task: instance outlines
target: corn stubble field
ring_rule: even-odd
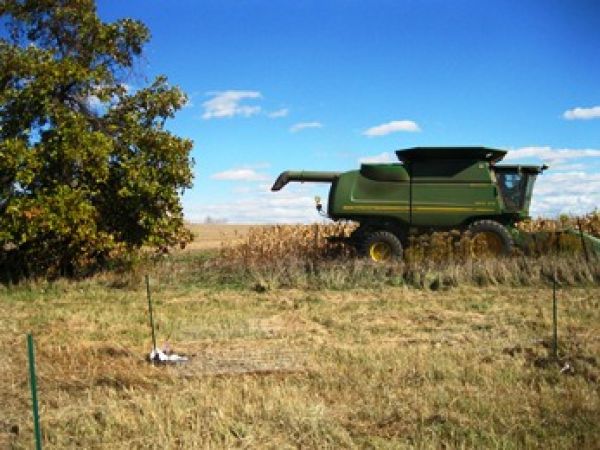
[[[351,224],[269,227],[191,226],[204,240],[198,247],[78,281],[30,281],[17,286],[0,286],[0,297],[5,311],[0,318],[0,448],[32,448],[33,439],[24,333],[31,330],[36,338],[39,395],[45,448],[600,448],[600,262],[593,257],[587,261],[573,239],[547,243],[554,251],[539,254],[538,249],[502,259],[474,258],[471,240],[448,232],[417,240],[402,262],[375,265],[355,257],[345,248],[325,245],[327,235],[351,232]],[[153,366],[144,360],[151,346],[143,277],[150,273],[159,346],[167,340],[175,352],[190,355],[190,362],[173,367]],[[552,277],[557,274],[559,361],[552,359]],[[582,219],[587,231],[598,236],[598,217],[592,214]],[[523,225],[535,229],[559,229],[567,223],[539,222]]]

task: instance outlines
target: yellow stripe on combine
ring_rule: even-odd
[[[360,211],[364,210],[373,211],[407,211],[409,210],[408,206],[396,206],[374,205],[346,205],[341,208],[347,211]]]
[[[434,206],[430,207],[424,206],[413,206],[413,212],[432,212],[445,213],[468,212],[495,212],[495,209],[485,208],[461,207],[442,207]],[[409,206],[397,206],[375,205],[346,205],[341,208],[345,211],[377,211],[400,212],[409,212]]]
[[[461,211],[468,212],[472,211],[481,212],[494,212],[494,209],[486,208],[461,207],[426,207],[423,206],[419,207],[413,207],[413,211],[440,212],[463,212]]]

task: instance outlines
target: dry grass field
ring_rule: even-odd
[[[269,262],[260,255],[266,244],[256,243],[236,259],[232,249],[184,251],[129,270],[107,272],[84,280],[32,281],[16,286],[0,286],[0,354],[0,448],[33,448],[33,439],[24,333],[35,334],[44,448],[495,448],[600,448],[600,266],[596,259],[588,263],[578,255],[536,258],[522,256],[500,261],[409,262],[378,266],[353,259],[278,257]],[[144,360],[151,347],[143,274],[151,276],[159,346],[167,341],[175,352],[187,354],[191,361],[174,367],[154,366]],[[209,225],[194,229],[203,236],[202,249],[218,249],[222,232],[229,243],[234,235],[229,226]],[[559,359],[552,359],[552,275],[558,276]],[[314,243],[313,229],[282,230]]]
[[[597,448],[600,436],[599,414],[600,288],[570,288],[559,291],[560,362],[552,362],[548,346],[551,333],[551,290],[536,288],[462,288],[436,292],[399,287],[342,291],[273,290],[265,293],[170,286],[154,284],[159,343],[167,339],[175,350],[192,356],[189,363],[175,367],[154,367],[143,359],[150,346],[144,290],[115,288],[107,279],[92,282],[44,284],[2,294],[6,314],[0,318],[1,378],[0,443],[17,448],[32,448],[32,431],[25,354],[25,332],[32,330],[36,336],[42,422],[45,448],[432,448]]]
[[[194,235],[194,241],[187,246],[184,251],[193,251],[200,250],[219,249],[224,244],[229,244],[243,241],[244,238],[252,226],[248,225],[218,224],[187,224],[188,227]]]

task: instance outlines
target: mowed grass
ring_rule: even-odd
[[[141,276],[107,274],[83,281],[31,282],[15,287],[0,287],[0,354],[0,448],[33,448],[25,340],[25,333],[32,331],[36,339],[40,406],[45,448],[573,448],[598,448],[600,437],[600,286],[558,287],[559,362],[551,360],[552,289],[548,286],[523,287],[467,285],[435,290],[386,285],[371,288],[327,289],[272,288],[259,292],[252,286],[207,285],[150,271],[159,346],[167,339],[175,351],[191,355],[190,363],[175,367],[155,367],[144,360],[151,347],[145,290]]]

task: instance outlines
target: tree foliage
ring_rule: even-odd
[[[150,35],[148,28],[139,21],[126,18],[108,24],[99,19],[93,0],[0,0],[0,17],[7,29],[0,41],[0,277],[17,277],[38,274],[69,274],[100,265],[116,252],[132,251],[143,246],[162,248],[189,241],[191,235],[184,228],[180,194],[191,185],[192,178],[190,153],[192,142],[177,136],[165,129],[165,121],[186,103],[186,96],[179,88],[170,86],[164,76],[159,76],[145,87],[133,90],[126,84]]]

